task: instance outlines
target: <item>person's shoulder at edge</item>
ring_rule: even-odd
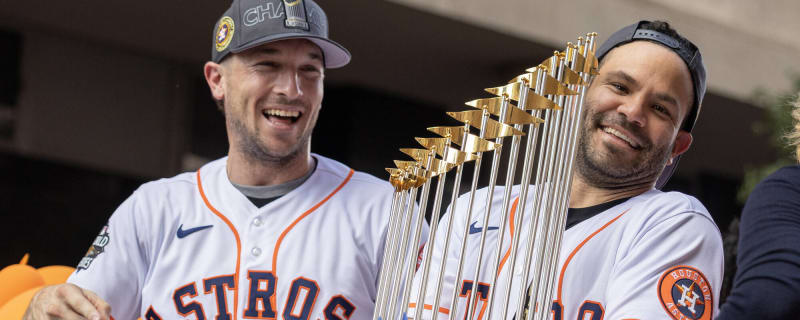
[[[792,189],[800,191],[800,164],[795,165],[786,166],[779,169],[772,173],[759,183],[753,191],[754,193],[762,191],[767,188],[773,186],[788,186],[790,190]]]
[[[781,168],[772,173],[756,185],[748,197],[742,212],[742,223],[749,223],[754,220],[763,219],[763,215],[768,214],[776,214],[782,211],[770,210],[764,210],[767,206],[775,205],[777,201],[786,204],[786,201],[796,200],[800,204],[800,165],[793,165]]]

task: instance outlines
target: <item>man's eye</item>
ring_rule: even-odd
[[[310,66],[305,66],[301,67],[301,71],[306,72],[310,72],[317,73],[321,72],[320,68],[319,68],[315,66],[312,66],[308,65]]]
[[[667,116],[670,116],[669,110],[663,106],[661,105],[655,104],[657,105],[653,105],[653,109]]]
[[[610,85],[616,92],[623,93],[623,94],[628,93],[628,88],[625,86],[621,84],[617,83],[610,83]]]
[[[264,67],[274,68],[278,66],[277,65],[275,62],[268,61],[264,61],[256,64],[257,66]]]

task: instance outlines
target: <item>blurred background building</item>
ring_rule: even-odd
[[[481,88],[500,85],[587,32],[599,32],[601,42],[614,30],[641,19],[664,19],[701,47],[708,70],[709,88],[695,133],[695,141],[667,188],[694,194],[708,207],[723,232],[741,207],[735,197],[745,169],[774,161],[777,156],[765,135],[754,134],[751,128],[766,115],[751,99],[756,88],[779,93],[791,89],[793,75],[800,70],[800,40],[794,32],[800,29],[800,1],[777,0],[764,3],[727,0],[609,1],[353,0],[317,0],[330,16],[332,37],[353,52],[353,62],[345,68],[327,71],[324,106],[313,140],[313,150],[383,178],[393,159],[404,158],[397,148],[414,146],[413,136],[426,136],[425,127],[449,123],[443,111],[464,110],[463,102],[486,96]],[[213,25],[230,1],[0,1],[0,216],[1,267],[16,262],[29,251],[32,265],[76,264],[114,209],[142,182],[194,169],[227,153],[227,143],[223,118],[212,101],[202,75],[202,65],[210,56]]]

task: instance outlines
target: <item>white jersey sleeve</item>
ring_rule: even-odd
[[[614,265],[606,292],[605,318],[612,319],[636,318],[641,319],[662,319],[679,318],[683,315],[702,316],[696,319],[711,319],[718,308],[718,302],[723,272],[722,262],[723,256],[719,230],[704,210],[695,210],[693,197],[688,209],[680,209],[643,224],[631,241],[630,246],[608,254],[616,254],[624,256]]]
[[[139,198],[139,193],[135,192],[118,207],[100,233],[93,242],[86,255],[80,262],[75,271],[67,281],[96,293],[113,307],[113,316],[119,320],[135,319],[139,316],[142,286],[147,269],[148,256],[147,251],[147,244],[139,240],[151,238],[148,232],[147,224],[137,220],[145,218],[140,209]]]

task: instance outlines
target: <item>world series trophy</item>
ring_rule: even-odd
[[[597,73],[598,63],[594,53],[596,33],[590,33],[573,44],[569,42],[563,52],[556,51],[551,57],[513,79],[506,85],[485,89],[494,96],[465,102],[474,110],[446,113],[464,125],[429,127],[429,131],[440,137],[415,138],[423,148],[400,148],[412,160],[395,160],[396,168],[386,168],[395,189],[373,320],[437,319],[445,316],[452,320],[460,313],[464,319],[511,319],[544,320],[549,315],[562,236],[565,226],[577,139],[581,126],[584,97],[589,84]],[[475,198],[483,159],[491,169],[485,198]],[[467,241],[477,241],[478,255],[468,263],[477,265],[469,278],[464,273]],[[501,208],[492,208],[494,195],[503,158],[506,170]],[[447,211],[440,217],[444,188],[449,172],[455,169],[451,202]],[[422,262],[419,266],[417,246],[423,233],[423,219],[430,212],[431,219],[427,244],[422,252]],[[463,236],[460,241],[451,243],[451,233],[474,233],[473,216],[481,216],[480,238]],[[473,171],[470,193],[458,196],[463,172],[470,163]],[[499,220],[497,243],[486,243],[489,217],[494,215]],[[512,283],[515,277],[498,278],[503,262],[515,275],[519,264],[516,259],[522,259],[523,276]],[[431,263],[435,250],[461,252],[456,261],[450,261],[439,251],[437,263]],[[514,225],[520,230],[526,214],[529,231],[523,240],[522,232],[513,232]],[[488,275],[490,283],[472,287],[465,279],[485,279]],[[513,187],[519,185],[512,211],[523,214],[509,215]],[[445,284],[445,270],[456,271],[451,283]],[[497,249],[486,259],[484,251],[488,244]],[[454,219],[462,219],[463,230],[454,230]],[[481,211],[473,210],[476,201],[486,201]],[[434,249],[437,237],[444,237],[443,247]],[[437,230],[441,218],[447,224],[443,231]],[[431,196],[432,182],[435,178],[437,187]],[[453,288],[450,293],[443,292],[443,285]],[[431,316],[422,317],[425,309],[431,310]],[[420,285],[412,286],[415,273]],[[507,289],[496,295],[498,285]],[[522,173],[519,181],[514,181],[519,169]],[[522,138],[526,137],[525,148],[521,151]],[[505,239],[510,225],[513,234]],[[458,303],[466,296],[465,306]],[[411,302],[412,297],[425,301]]]

